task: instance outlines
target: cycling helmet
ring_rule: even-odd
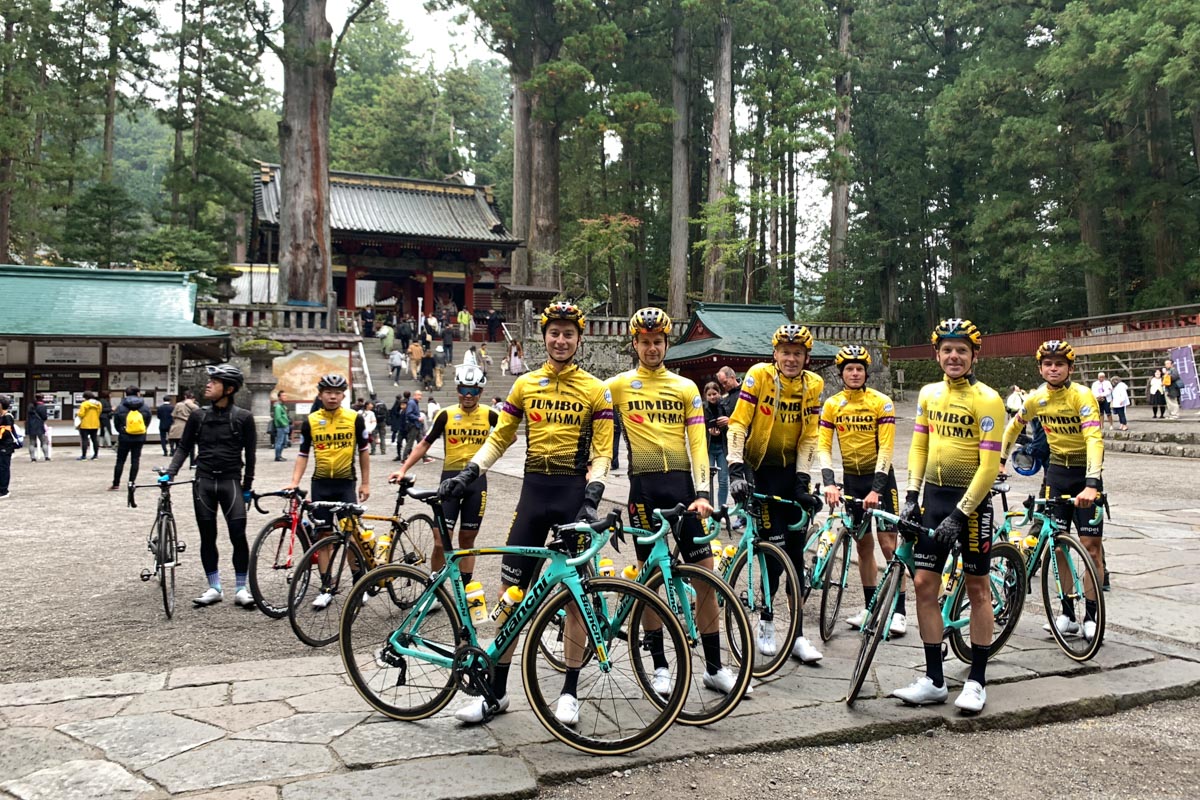
[[[318,391],[335,390],[346,391],[349,387],[346,379],[342,374],[332,373],[324,376],[319,380],[317,385]]]
[[[461,365],[455,368],[456,382],[458,386],[478,387],[482,387],[486,385],[487,380],[486,376],[478,366],[472,365]]]
[[[1035,360],[1039,362],[1046,356],[1055,355],[1059,355],[1066,359],[1069,363],[1073,364],[1075,360],[1075,352],[1068,342],[1061,340],[1049,340],[1042,343],[1037,350],[1035,356]]]
[[[540,327],[543,334],[549,322],[557,320],[573,321],[578,327],[581,334],[584,329],[585,316],[576,304],[563,301],[559,301],[550,304],[543,311],[540,317]]]
[[[839,349],[835,357],[835,365],[840,371],[843,366],[850,363],[859,363],[865,368],[871,367],[871,358],[867,349],[860,345],[846,345]]]
[[[955,318],[949,318],[941,321],[931,334],[931,342],[935,348],[939,345],[942,339],[967,339],[974,350],[979,350],[982,343],[982,334],[978,329],[969,319]]]
[[[800,344],[808,350],[812,350],[813,338],[807,327],[792,322],[781,326],[775,331],[772,337],[772,343],[773,347],[783,343],[789,343]]]
[[[242,371],[235,365],[228,363],[206,366],[207,375],[212,379],[218,380],[226,386],[232,386],[236,392],[244,385],[244,377]]]
[[[1024,476],[1030,476],[1035,475],[1042,470],[1042,463],[1027,449],[1022,447],[1015,450],[1012,455],[1010,460],[1015,471]]]
[[[660,332],[666,335],[670,334],[672,327],[672,321],[668,314],[662,310],[654,307],[647,307],[637,310],[630,319],[629,328],[630,335],[635,337],[640,333],[651,333]]]

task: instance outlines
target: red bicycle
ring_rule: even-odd
[[[315,540],[310,501],[306,499],[307,494],[302,488],[260,494],[252,493],[252,501],[256,510],[264,514],[270,513],[259,504],[261,498],[280,497],[287,501],[283,513],[269,521],[261,530],[251,546],[249,564],[249,588],[260,610],[271,618],[280,619],[287,615],[289,590],[296,563]]]

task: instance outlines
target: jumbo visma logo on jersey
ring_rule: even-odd
[[[976,429],[976,420],[974,416],[968,413],[960,413],[952,411],[942,411],[934,409],[930,409],[927,414],[929,424],[939,435],[951,438],[972,438],[977,436]]]
[[[845,414],[838,417],[838,423],[836,427],[839,433],[843,433],[855,431],[864,432],[876,432],[878,425],[878,418],[873,414]]]
[[[554,400],[543,398],[535,397],[528,400],[529,418],[536,423],[544,420],[549,423],[578,426],[583,424],[583,415],[587,407],[583,402],[568,400]]]
[[[353,431],[348,432],[330,431],[318,431],[313,434],[313,440],[314,448],[318,450],[324,450],[342,447],[353,447],[355,437]]]
[[[660,399],[656,400],[631,400],[626,403],[625,415],[628,419],[637,424],[670,425],[681,425],[686,422],[685,405],[682,401],[671,399]]]
[[[802,422],[804,415],[804,403],[801,399],[794,401],[780,401],[774,409],[766,402],[760,402],[758,411],[767,416],[775,415],[778,422],[786,424],[791,423]]]

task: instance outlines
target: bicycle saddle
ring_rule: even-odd
[[[410,488],[407,492],[408,496],[414,499],[422,502],[426,502],[437,497],[438,493],[438,488],[428,489],[422,489]]]

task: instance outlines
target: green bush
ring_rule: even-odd
[[[980,380],[993,388],[1003,397],[1007,397],[1010,388],[1014,383],[1027,391],[1042,383],[1034,361],[1031,357],[1007,357],[1003,358],[984,358],[977,363],[975,374]],[[894,383],[896,370],[901,369],[905,372],[904,389],[909,392],[916,391],[923,385],[941,380],[942,372],[933,357],[927,359],[915,360],[895,360],[890,363]]]

